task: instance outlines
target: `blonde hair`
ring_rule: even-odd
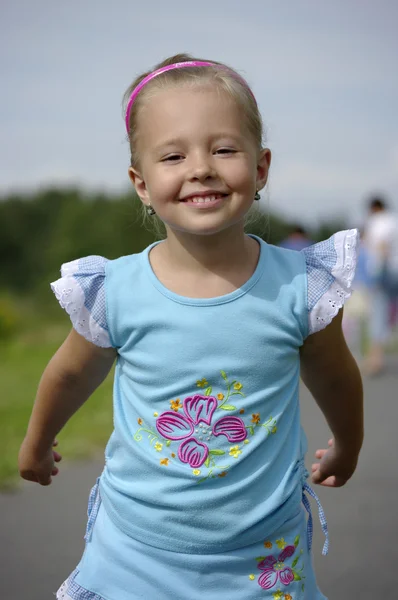
[[[209,66],[191,67],[170,70],[159,75],[149,82],[145,86],[139,93],[132,106],[128,126],[128,134],[131,156],[131,167],[138,166],[137,139],[139,113],[147,98],[157,90],[172,86],[187,84],[193,85],[203,83],[213,83],[221,90],[229,94],[242,108],[248,129],[258,150],[262,150],[264,138],[262,119],[255,99],[249,87],[237,72],[226,65],[212,60],[213,65]],[[155,70],[175,63],[193,61],[203,61],[203,59],[195,58],[187,54],[178,54],[168,58],[154,67]],[[127,90],[124,96],[123,103],[124,115],[131,94],[138,84],[153,71],[152,70],[137,77]]]

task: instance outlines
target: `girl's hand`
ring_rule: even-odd
[[[56,476],[59,470],[55,463],[62,461],[62,456],[56,451],[50,448],[42,453],[32,449],[32,446],[26,437],[21,446],[18,459],[18,464],[20,475],[23,479],[38,483],[44,486],[50,485],[52,481],[52,476]],[[56,447],[58,444],[57,440],[54,440],[52,447]]]
[[[328,487],[341,487],[349,480],[355,471],[358,459],[358,455],[342,448],[338,448],[335,443],[334,439],[330,439],[328,443],[329,449],[318,449],[314,456],[321,461],[312,464],[312,483],[319,484]]]

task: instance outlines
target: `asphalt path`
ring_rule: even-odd
[[[327,516],[330,534],[330,551],[327,557],[321,556],[323,538],[317,516],[316,504],[312,504],[315,527],[314,544],[314,560],[319,586],[330,600],[398,600],[398,437],[396,433],[398,421],[398,362],[392,360],[388,370],[381,378],[365,379],[365,405],[366,439],[356,474],[348,485],[338,490],[316,488]],[[102,460],[87,463],[63,464],[61,473],[48,488],[23,482],[19,490],[12,493],[0,494],[0,600],[50,600],[61,583],[74,568],[82,553],[88,493],[103,465]],[[301,396],[302,418],[309,442],[308,465],[316,448],[323,447],[330,434],[319,410],[304,387]]]

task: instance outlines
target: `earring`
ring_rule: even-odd
[[[255,201],[259,201],[261,198],[261,197],[258,191],[256,191],[254,199]]]
[[[148,216],[152,216],[156,214],[156,212],[153,207],[152,207],[151,204],[147,205],[146,206],[146,211]]]

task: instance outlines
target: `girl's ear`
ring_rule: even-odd
[[[267,147],[260,152],[257,164],[257,188],[258,190],[262,189],[266,185],[268,177],[269,170],[271,162],[271,152]]]
[[[137,194],[143,203],[147,206],[150,202],[150,200],[148,192],[145,181],[141,173],[136,169],[131,166],[128,170],[128,174],[130,179],[132,183],[135,188]]]

